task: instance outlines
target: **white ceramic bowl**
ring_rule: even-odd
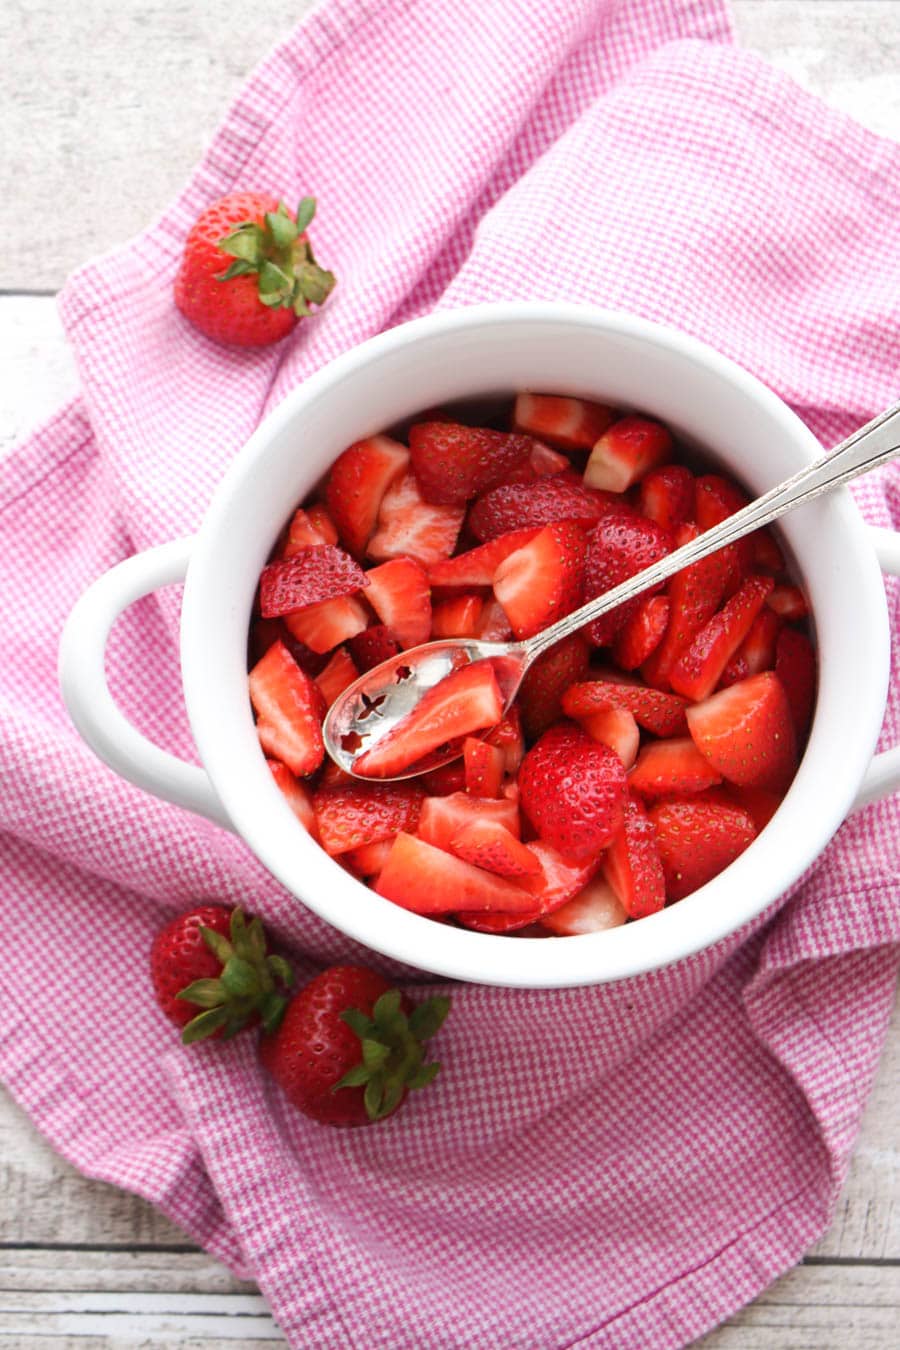
[[[655,915],[604,933],[529,941],[457,929],[405,911],[351,878],[305,834],[275,785],[258,744],[247,691],[246,634],[258,577],[281,525],[336,456],[350,443],[443,401],[529,389],[585,396],[655,414],[756,492],[762,492],[822,452],[812,434],[772,392],[729,360],[688,336],[624,314],[559,303],[483,305],[421,319],[369,340],[309,378],[261,424],[224,477],[196,537],[152,549],[113,568],[82,597],[67,624],[60,652],[61,687],[74,722],[98,755],[127,779],[237,831],[278,880],[321,917],[375,950],[434,973],[496,985],[544,987],[599,983],[658,968],[710,945],[757,915],[810,864],[854,806],[892,789],[900,782],[900,750],[872,758],[883,717],[889,669],[889,631],[879,560],[893,572],[900,567],[896,536],[867,529],[845,490],[789,514],[781,525],[811,601],[820,658],[818,699],[810,739],[797,776],[775,818],[736,862],[696,893]],[[114,617],[133,599],[185,577],[180,655],[187,708],[203,768],[187,765],[149,743],[126,721],[108,694],[102,656]]]

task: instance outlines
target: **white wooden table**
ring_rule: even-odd
[[[84,0],[69,6],[49,0],[6,0],[0,11],[0,48],[5,55],[0,107],[4,146],[0,177],[0,453],[76,387],[55,311],[53,295],[73,266],[139,230],[181,186],[228,101],[250,68],[310,4],[297,0],[293,10],[277,0],[223,0],[214,5],[172,5],[169,0]],[[86,1350],[138,1344],[196,1350],[236,1343],[247,1350],[285,1343],[259,1295],[187,1242],[183,1234],[141,1199],[84,1178],[52,1152],[0,1088],[0,1350]],[[889,1350],[900,1344],[900,1020],[895,1020],[834,1225],[802,1263],[702,1343],[704,1350]],[[873,129],[900,141],[900,0],[733,0],[740,40]]]

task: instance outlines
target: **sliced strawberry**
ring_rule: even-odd
[[[571,471],[540,479],[534,483],[502,485],[489,491],[479,498],[470,509],[468,521],[472,533],[484,542],[509,532],[531,527],[542,527],[559,520],[575,520],[588,525],[600,519],[614,509],[621,512],[621,499],[615,495],[586,488],[578,475]]]
[[[326,653],[364,630],[368,620],[367,612],[360,600],[353,596],[342,596],[320,602],[284,616],[283,621],[290,634],[313,651],[322,654]]]
[[[700,792],[721,782],[722,776],[698,750],[689,736],[653,742],[643,748],[629,777],[629,788],[650,800],[657,798]]]
[[[502,876],[513,878],[523,877],[540,873],[541,869],[537,856],[500,823],[481,818],[477,818],[468,824],[451,840],[450,849],[455,855],[475,865]]]
[[[722,600],[731,571],[731,564],[721,549],[698,562],[682,569],[671,578],[667,587],[670,604],[669,623],[663,640],[642,667],[642,674],[647,683],[657,688],[667,687],[671,670],[682,651],[714,613]],[[700,534],[696,526],[688,524],[680,528],[675,540],[676,546],[680,547]]]
[[[814,651],[808,638],[802,633],[786,626],[779,635],[776,648],[775,671],[784,688],[791,711],[798,742],[803,743],[809,729],[815,697],[816,681],[816,663]]]
[[[658,803],[649,810],[649,817],[655,829],[666,883],[667,898],[671,901],[679,900],[703,886],[737,858],[755,838],[757,830],[749,814],[743,808],[698,799]]]
[[[774,585],[770,576],[750,576],[699,631],[680,655],[671,670],[669,680],[673,690],[692,700],[699,701],[709,696],[716,687],[730,659],[743,643]]]
[[[321,544],[304,547],[288,557],[269,564],[263,568],[260,579],[260,608],[263,618],[280,617],[329,599],[350,594],[369,586],[367,576],[349,554],[334,546]]]
[[[541,838],[548,842],[568,860],[585,861],[607,846],[621,824],[626,787],[625,772],[620,759],[608,746],[594,741],[574,723],[559,722],[545,732],[524,758],[518,776],[521,807]]]
[[[281,557],[288,558],[310,546],[322,545],[333,541],[328,541],[304,509],[298,508],[291,519],[281,551]]]
[[[686,715],[691,736],[700,752],[722,776],[739,785],[761,787],[783,793],[795,773],[797,764],[796,740],[791,712],[786,693],[776,674],[766,671],[730,686],[688,709]]]
[[[423,567],[411,557],[395,558],[369,570],[366,575],[369,584],[365,599],[371,604],[381,621],[389,628],[404,649],[427,642],[431,632],[431,600],[429,583]]]
[[[416,783],[370,784],[354,781],[348,784],[316,789],[313,800],[321,846],[332,856],[394,836],[400,830],[415,831],[425,793]]]
[[[609,514],[588,533],[585,560],[585,599],[589,600],[603,594],[668,554],[672,546],[672,538],[655,523],[633,513],[619,513]],[[610,644],[619,631],[635,612],[641,601],[639,597],[616,607],[591,623],[587,630],[591,641],[598,645]]]
[[[778,794],[760,788],[729,786],[728,795],[732,802],[747,812],[750,816],[758,833],[767,825],[781,805],[782,797]]]
[[[401,648],[395,637],[385,625],[372,625],[352,637],[349,646],[353,659],[361,672],[365,672],[398,654]]]
[[[366,878],[376,877],[380,873],[386,862],[391,850],[395,836],[391,835],[385,839],[350,850],[341,857],[341,861],[346,862],[359,877]]]
[[[623,493],[647,473],[670,458],[673,444],[671,434],[664,425],[639,416],[627,416],[613,423],[593,446],[584,474],[584,482],[590,487]]]
[[[287,800],[297,818],[303,826],[313,837],[317,837],[316,823],[312,800],[312,795],[308,787],[294,775],[284,763],[275,759],[267,759],[267,763],[277,785]]]
[[[507,913],[471,910],[457,913],[455,917],[464,927],[479,932],[502,935],[527,928],[535,924],[543,912],[539,906],[534,906],[531,910],[514,913]]]
[[[808,606],[802,591],[794,585],[780,585],[773,588],[767,598],[767,604],[779,617],[790,622],[800,621],[808,615]]]
[[[507,475],[530,457],[532,446],[531,437],[450,422],[430,421],[414,424],[409,431],[411,465],[424,499],[428,502],[449,505],[464,505],[467,501],[504,480]]]
[[[627,916],[620,901],[604,877],[598,876],[560,908],[541,917],[541,925],[549,931],[559,936],[576,936],[605,930],[621,926],[626,922]]]
[[[624,708],[608,707],[579,719],[580,723],[591,738],[610,747],[618,755],[626,771],[633,766],[638,754],[640,742],[640,732],[634,715]]]
[[[631,712],[640,726],[658,736],[664,737],[682,734],[687,731],[685,712],[688,703],[680,696],[657,690],[632,681],[607,679],[574,685],[563,695],[562,706],[567,716],[580,719],[610,706],[624,708]]]
[[[358,678],[359,672],[352,658],[345,648],[341,647],[336,650],[325,668],[315,677],[315,681],[321,691],[326,707],[330,706],[338,696]]]
[[[517,700],[524,731],[529,740],[534,741],[562,716],[562,697],[569,686],[587,677],[590,652],[589,644],[583,632],[576,632],[558,643],[540,656],[528,670],[522,682]]]
[[[503,701],[491,662],[484,660],[465,666],[444,678],[424,695],[410,714],[403,718],[379,741],[359,756],[355,763],[355,773],[369,777],[389,777],[403,772],[441,746],[495,725],[503,715]]]
[[[374,885],[376,892],[405,908],[420,914],[452,913],[460,909],[511,912],[524,912],[533,906],[533,896],[514,882],[484,870],[427,843],[420,838],[401,831],[396,837],[386,862]]]
[[[381,501],[376,531],[368,543],[368,555],[375,560],[384,560],[406,555],[414,559],[426,568],[452,555],[464,516],[464,507],[430,504],[422,497],[414,474],[408,473],[390,486]]]
[[[611,423],[613,416],[612,410],[607,406],[575,398],[527,393],[520,393],[516,400],[512,422],[517,429],[565,449],[590,449]]]
[[[532,636],[579,606],[583,598],[584,540],[581,529],[573,522],[560,521],[546,527],[529,543],[507,557],[498,567],[493,582],[494,594],[506,613],[515,636],[520,639]]]
[[[324,755],[321,722],[325,710],[321,693],[311,678],[298,666],[282,642],[276,641],[249,673],[249,689],[251,701],[257,715],[257,733],[267,758],[280,760],[298,777],[311,773],[321,765]]]
[[[438,848],[449,849],[451,840],[473,820],[486,819],[502,825],[516,837],[520,836],[520,819],[516,803],[505,798],[491,799],[476,799],[463,792],[457,792],[444,796],[431,796],[426,798],[422,806],[417,832],[419,837]]]
[[[531,444],[532,448],[528,457],[502,480],[504,484],[529,482],[563,472],[572,468],[568,458],[540,442],[532,439]]]
[[[534,902],[532,908],[517,915],[480,915],[476,912],[460,912],[456,918],[466,926],[483,932],[502,933],[529,926],[558,910],[588,885],[599,869],[601,858],[600,854],[583,863],[572,863],[546,842],[538,840],[527,846],[537,858],[541,869],[537,875],[522,878],[520,884],[530,892]]]
[[[786,564],[784,556],[779,546],[769,530],[765,528],[755,531],[750,537],[752,548],[752,564],[755,570],[766,572],[776,575],[784,571]]]
[[[724,686],[774,667],[776,658],[776,643],[783,624],[776,614],[766,606],[759,612],[743,642],[727,664],[720,682]]]
[[[638,495],[638,508],[641,513],[674,535],[682,525],[695,521],[695,486],[694,477],[688,469],[682,465],[668,464],[651,471],[642,479]]]
[[[502,749],[473,737],[467,737],[463,746],[463,753],[466,791],[472,796],[482,798],[498,798],[500,791],[504,766]]]
[[[748,504],[748,498],[731,480],[715,474],[699,476],[695,482],[695,494],[696,522],[701,532],[707,531]],[[745,537],[720,550],[720,557],[726,568],[725,594],[730,594],[740,583],[751,569],[754,544],[750,537]]]
[[[307,508],[307,514],[310,526],[320,534],[323,542],[335,545],[339,543],[339,534],[334,522],[324,503],[318,501]]]
[[[625,804],[625,813],[622,827],[609,846],[602,864],[603,873],[629,918],[637,919],[658,911],[664,907],[666,896],[666,884],[655,830],[641,801],[630,793]]]
[[[429,796],[440,797],[464,793],[465,787],[465,775],[463,759],[459,758],[421,775],[419,779]]]
[[[633,671],[642,665],[658,647],[664,636],[669,621],[670,601],[666,595],[648,595],[639,599],[633,612],[620,629],[615,639],[612,655],[617,666],[624,671]]]
[[[406,472],[409,464],[409,452],[405,446],[385,436],[376,436],[354,443],[339,456],[330,470],[325,492],[328,511],[342,541],[354,556],[362,557],[375,527],[383,497],[392,483]]]
[[[491,597],[484,605],[481,614],[478,627],[477,637],[485,641],[492,641],[501,642],[510,640],[513,635],[508,619],[502,606],[495,598]]]
[[[529,542],[540,532],[538,527],[522,530],[516,530],[500,535],[484,544],[453,557],[436,563],[428,569],[428,580],[433,587],[454,586],[467,587],[490,586],[499,565],[510,555]]]
[[[514,704],[507,711],[505,716],[497,726],[489,731],[484,738],[486,743],[500,749],[503,762],[503,772],[510,775],[516,774],[524,756],[525,748],[519,707]]]
[[[454,637],[477,637],[484,604],[483,600],[476,595],[462,594],[451,599],[443,600],[434,606],[432,618],[431,637],[435,639]]]

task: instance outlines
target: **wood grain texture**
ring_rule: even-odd
[[[8,0],[0,9],[0,47],[9,54],[0,91],[4,154],[0,159],[0,218],[4,241],[0,279],[0,455],[78,386],[51,294],[80,262],[136,233],[179,190],[224,111],[253,65],[312,3],[299,0],[291,7],[256,0],[251,24],[238,0],[218,0],[215,13],[185,0],[86,0],[66,8],[51,0]],[[90,1350],[139,1344],[190,1350],[237,1345],[243,1350],[266,1350],[286,1343],[251,1285],[237,1280],[219,1263],[197,1251],[182,1232],[141,1199],[78,1174],[41,1139],[22,1112],[0,1090],[0,1350]],[[900,1342],[900,1016],[896,1014],[834,1223],[806,1260],[697,1346],[700,1350],[893,1350]],[[896,0],[732,0],[739,41],[876,132],[900,139],[900,3]],[[49,232],[43,227],[48,203],[63,203],[68,228]]]

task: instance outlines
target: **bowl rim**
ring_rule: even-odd
[[[854,569],[859,592],[859,610],[846,616],[868,645],[855,712],[859,723],[852,738],[845,737],[840,774],[823,783],[820,763],[810,763],[810,749],[822,739],[821,717],[816,716],[804,760],[778,811],[763,833],[727,871],[732,890],[745,898],[736,910],[715,902],[724,873],[681,902],[637,923],[595,934],[527,941],[443,925],[395,906],[347,873],[302,831],[256,749],[256,762],[236,766],[221,732],[224,708],[211,696],[208,611],[222,550],[240,514],[242,496],[263,457],[306,408],[346,387],[356,374],[429,337],[448,341],[477,327],[510,324],[586,328],[654,345],[698,365],[765,409],[784,435],[786,458],[799,464],[822,453],[818,442],[798,416],[761,381],[715,349],[682,331],[620,311],[570,303],[521,301],[479,305],[418,318],[369,339],[332,360],[291,392],[262,422],[233,461],[214,494],[196,536],[186,576],[181,623],[182,674],[188,715],[200,757],[236,830],[273,875],[307,907],[342,932],[388,957],[440,975],[497,986],[570,987],[638,976],[707,950],[754,920],[780,897],[821,851],[846,816],[876,745],[886,700],[889,665],[889,630],[880,569],[862,519],[845,488],[802,509],[816,515],[820,529],[840,535],[842,569]],[[814,848],[796,852],[798,821],[817,816]],[[232,609],[244,612],[244,635],[249,612],[245,597],[235,597]],[[270,541],[281,523],[270,522]],[[646,934],[643,944],[634,937],[636,929]],[[687,922],[688,912],[704,921]]]

